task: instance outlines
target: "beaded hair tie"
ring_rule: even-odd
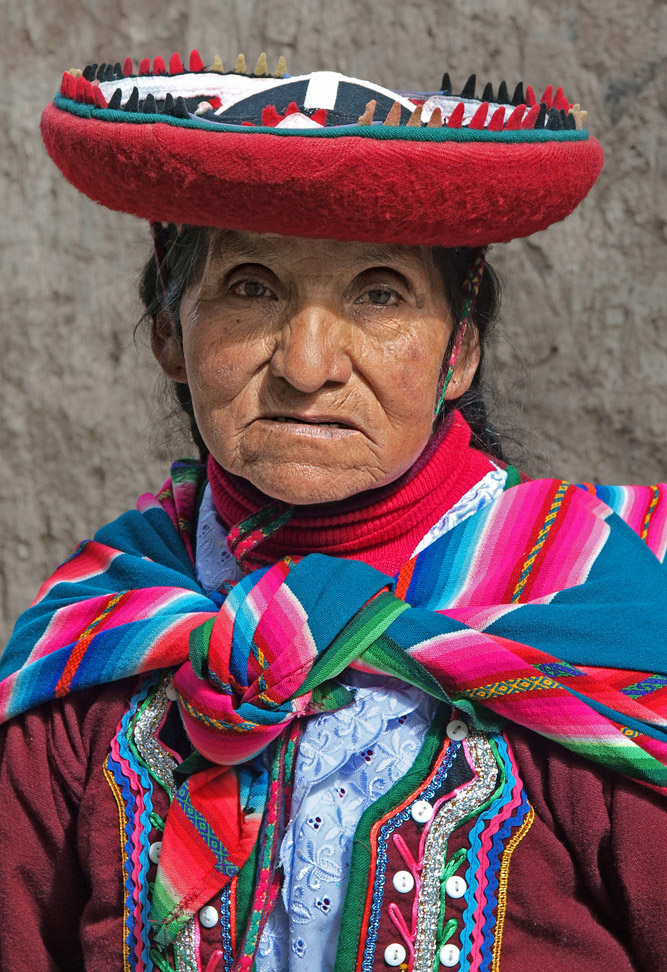
[[[443,367],[444,376],[434,413],[434,418],[439,415],[443,407],[446,393],[462,348],[465,335],[469,326],[483,275],[488,247],[478,247],[470,264],[463,285],[464,300],[459,321],[453,333],[453,344],[450,356],[447,362],[446,371]]]

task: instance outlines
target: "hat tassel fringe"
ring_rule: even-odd
[[[471,116],[469,102],[475,100],[476,78],[474,74],[468,78],[459,95],[461,100],[446,114],[442,105],[435,106],[428,116],[423,117],[424,102],[417,104],[406,121],[402,120],[402,104],[395,100],[380,125],[389,126],[468,128],[493,132],[544,129],[555,131],[566,129],[582,129],[587,113],[577,104],[569,104],[561,86],[547,85],[538,102],[534,89],[519,82],[510,98],[506,81],[501,81],[496,96],[490,81],[483,89],[482,100]],[[101,109],[149,114],[171,115],[185,120],[218,109],[221,101],[216,98],[200,101],[195,108],[182,97],[169,92],[156,96],[150,93],[140,100],[138,87],[133,87],[128,96],[119,86],[107,100],[99,84],[133,77],[177,75],[206,72],[225,74],[221,57],[216,52],[211,66],[206,68],[197,49],[190,51],[188,72],[177,52],[170,55],[168,69],[162,56],[141,59],[135,75],[134,62],[128,56],[123,63],[87,65],[83,70],[73,68],[63,74],[60,93],[63,97]],[[284,56],[279,57],[274,76],[269,74],[266,52],[259,55],[252,75],[247,74],[245,55],[239,53],[232,73],[253,77],[269,77],[282,78],[288,72]],[[359,126],[375,124],[376,100],[370,100],[358,121]],[[450,76],[444,73],[440,92],[446,98],[454,98]],[[489,117],[491,104],[497,105]],[[465,123],[466,110],[469,117]]]

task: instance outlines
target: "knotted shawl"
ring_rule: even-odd
[[[195,577],[193,541],[198,495],[204,473],[195,463],[179,463],[160,495],[142,497],[137,508],[97,532],[43,585],[34,603],[20,618],[0,666],[0,714],[4,719],[72,691],[165,667],[174,667],[178,703],[191,742],[206,759],[180,787],[168,813],[153,901],[159,941],[171,941],[186,921],[239,871],[256,841],[262,814],[260,787],[245,783],[249,761],[299,717],[344,703],[346,691],[335,679],[347,666],[394,675],[464,710],[483,728],[510,720],[554,740],[578,754],[667,794],[667,574],[662,564],[667,542],[667,504],[664,487],[577,487],[554,479],[519,484],[428,546],[393,579],[360,562],[312,554],[251,572],[226,594],[205,595]]]

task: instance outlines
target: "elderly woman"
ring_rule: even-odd
[[[485,414],[480,382],[486,334],[499,305],[497,283],[485,260],[485,245],[529,233],[567,215],[593,185],[602,152],[561,90],[474,93],[474,78],[455,96],[446,75],[439,93],[401,94],[331,72],[295,77],[204,66],[194,51],[187,71],[180,61],[97,65],[64,76],[61,92],[42,118],[47,149],[72,182],[99,202],[151,219],[155,246],[140,284],[155,355],[188,415],[201,460],[176,462],[164,488],[78,546],[19,620],[3,659],[2,969],[14,970],[382,970],[667,970],[665,811],[667,752],[663,627],[667,614],[667,509],[661,488],[576,487],[560,480],[528,481],[507,464]]]

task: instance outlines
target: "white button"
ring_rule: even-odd
[[[167,698],[172,701],[177,701],[177,694],[173,682],[170,682],[165,691]]]
[[[393,885],[396,890],[401,893],[408,893],[413,890],[415,883],[414,878],[410,871],[405,870],[401,870],[396,872],[393,878]]]
[[[467,883],[461,876],[450,876],[445,883],[445,890],[447,895],[452,898],[460,898],[464,896],[467,890]]]
[[[466,738],[468,734],[468,727],[466,723],[460,720],[451,720],[446,727],[446,733],[449,739],[456,741],[460,741]]]
[[[460,960],[460,950],[457,946],[448,943],[441,947],[439,954],[439,958],[440,964],[446,967],[454,967],[458,965]]]
[[[392,943],[385,949],[384,958],[386,964],[391,967],[398,967],[406,960],[407,954],[406,950],[402,944],[398,943]]]
[[[425,823],[429,821],[433,814],[433,807],[427,800],[418,800],[413,805],[411,809],[411,814],[416,823]]]
[[[412,804],[412,819],[419,823],[427,823],[433,815],[433,808],[427,800],[418,800]]]
[[[149,851],[149,858],[152,863],[157,864],[159,863],[162,841],[157,841],[150,844]]]
[[[219,918],[217,910],[211,905],[205,905],[199,912],[199,920],[202,926],[206,928],[211,928],[217,925]]]

